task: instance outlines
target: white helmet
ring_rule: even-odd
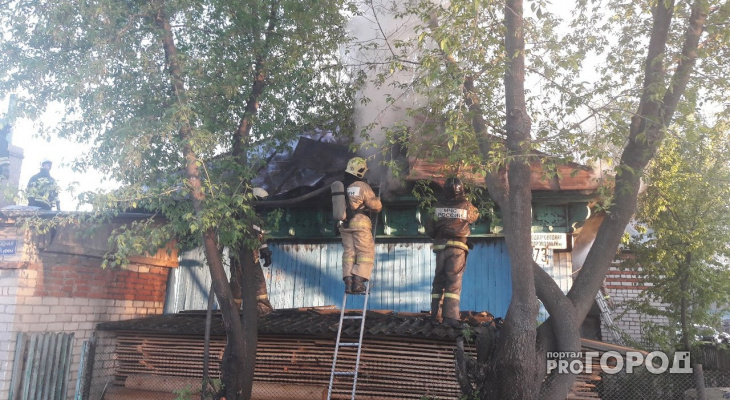
[[[345,172],[349,173],[359,178],[363,178],[368,169],[366,160],[360,157],[354,157],[348,161],[348,163]]]
[[[254,196],[261,199],[268,197],[268,192],[262,188],[260,187],[254,187],[252,191]]]

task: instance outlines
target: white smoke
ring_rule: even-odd
[[[396,17],[396,13],[404,11],[403,3],[386,0],[363,1],[360,6],[363,14],[352,19],[349,25],[350,34],[356,41],[347,49],[346,62],[356,70],[364,71],[370,79],[359,94],[355,109],[356,144],[360,145],[359,155],[366,157],[371,170],[369,178],[372,183],[381,183],[381,191],[387,193],[398,188],[401,184],[382,165],[382,161],[388,161],[397,156],[384,147],[387,130],[399,125],[412,128],[415,123],[406,116],[408,108],[417,108],[424,104],[425,99],[401,84],[413,82],[414,72],[410,64],[419,58],[415,48],[401,47],[396,49],[395,42],[405,43],[415,39],[416,33],[414,27],[421,22],[415,16],[405,17]],[[392,69],[389,61],[398,56],[406,67],[402,70]],[[373,82],[381,74],[386,78],[378,83]]]

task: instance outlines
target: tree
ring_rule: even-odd
[[[454,0],[445,5],[429,1],[410,2],[398,16],[419,16],[414,41],[400,40],[387,47],[390,71],[409,70],[409,79],[393,83],[381,77],[378,82],[421,94],[427,104],[410,108],[408,116],[426,122],[390,133],[391,142],[405,144],[409,156],[430,157],[451,160],[455,171],[470,167],[484,174],[490,196],[500,209],[512,270],[512,298],[502,329],[491,357],[470,361],[462,353],[457,371],[465,394],[482,398],[519,399],[564,399],[574,379],[570,374],[545,376],[546,351],[579,351],[579,325],[584,319],[616,253],[624,231],[634,213],[643,171],[660,147],[683,97],[691,109],[702,101],[712,102],[727,95],[727,81],[719,66],[728,53],[727,36],[722,29],[728,18],[728,3],[656,1],[644,2],[613,2],[605,6],[579,0],[567,33],[560,35],[560,20],[548,12],[546,2],[531,2],[532,16],[525,17],[521,0],[475,2]],[[605,215],[582,269],[566,297],[531,258],[531,219],[530,162],[541,162],[550,174],[550,159],[536,156],[535,149],[583,162],[616,155],[612,198],[603,204]],[[537,299],[541,300],[552,316],[536,330]],[[585,81],[586,58],[602,57],[595,67],[595,83]]]
[[[640,199],[636,220],[641,227],[647,228],[646,232],[634,238],[631,244],[634,256],[626,261],[628,267],[639,270],[649,287],[642,295],[638,309],[649,315],[665,317],[669,324],[648,327],[658,336],[657,343],[665,343],[671,348],[677,344],[677,327],[680,327],[682,349],[690,351],[697,325],[717,325],[709,309],[716,305],[720,310],[730,308],[730,270],[727,265],[730,248],[730,217],[727,212],[727,200],[730,196],[730,166],[727,162],[728,142],[726,123],[720,122],[710,128],[691,117],[681,121],[683,129],[675,136],[670,136],[652,163],[646,178],[647,187]]]
[[[94,204],[98,213],[140,209],[164,215],[170,223],[150,231],[151,223],[138,224],[114,238],[118,256],[107,263],[112,267],[126,260],[123,250],[138,251],[153,248],[173,237],[203,245],[228,338],[222,371],[226,399],[250,398],[256,349],[255,289],[246,288],[242,318],[234,304],[223,266],[222,248],[231,247],[234,260],[244,265],[244,281],[253,265],[251,225],[258,219],[251,205],[253,197],[249,183],[266,149],[282,148],[308,127],[346,131],[351,110],[351,94],[338,58],[338,46],[345,41],[344,18],[351,6],[344,0],[320,0],[315,5],[296,0],[224,1],[153,0],[48,2],[47,1],[10,1],[0,12],[4,36],[0,66],[0,95],[18,91],[21,115],[37,119],[51,103],[62,107],[65,117],[59,125],[46,129],[53,134],[92,144],[92,150],[76,164],[79,169],[93,166],[122,184],[122,188],[109,196],[87,194],[85,200]]]

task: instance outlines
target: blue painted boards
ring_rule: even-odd
[[[334,305],[339,308],[342,302],[344,286],[341,277],[341,262],[342,246],[338,240],[309,243],[280,241],[270,241],[270,247],[273,253],[273,266],[264,269],[271,301],[275,308],[290,308]],[[392,310],[398,312],[413,312],[428,311],[430,307],[430,292],[435,266],[435,256],[431,250],[430,241],[379,242],[376,246],[376,268],[372,278],[373,284],[369,310]],[[509,260],[503,238],[474,239],[475,247],[470,253],[463,283],[461,310],[488,311],[497,316],[505,316],[511,295],[511,278],[509,268]],[[182,254],[179,267],[171,273],[165,312],[177,312],[185,310],[205,309],[210,282],[210,278],[200,249]],[[349,301],[348,309],[362,308],[362,297],[358,296]]]

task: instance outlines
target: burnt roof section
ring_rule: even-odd
[[[258,331],[260,335],[271,335],[336,337],[340,314],[340,310],[332,307],[321,308],[287,309],[277,310],[259,320]],[[434,324],[427,313],[396,313],[392,311],[367,311],[365,337],[387,336],[436,339],[454,339],[460,335],[462,331],[442,324]],[[204,335],[206,313],[202,311],[189,311],[176,314],[161,315],[121,321],[99,323],[97,329],[107,331],[129,331],[173,335]],[[491,314],[484,312],[480,313],[462,312],[463,321],[473,326],[492,323],[493,318]],[[346,319],[343,328],[343,336],[359,336],[360,319]],[[211,336],[224,336],[225,332],[220,312],[215,312],[212,319]],[[345,315],[359,315],[360,311],[348,310]]]
[[[301,188],[314,188],[330,184],[333,180],[341,179],[348,161],[353,155],[349,150],[347,146],[336,142],[333,136],[328,133],[322,133],[313,138],[304,136],[299,137],[293,151],[278,152],[270,155],[266,164],[252,181],[255,186],[261,187],[267,191],[270,197],[278,198],[283,195]]]

